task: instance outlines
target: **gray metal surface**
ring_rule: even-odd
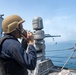
[[[69,72],[70,71],[72,75],[76,75],[76,70],[70,70],[69,68]],[[59,72],[51,72],[53,73],[49,73],[48,75],[58,75]]]

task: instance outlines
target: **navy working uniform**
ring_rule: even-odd
[[[10,35],[6,35],[4,36],[9,36],[12,38],[8,39],[7,39],[3,42],[2,47],[2,52],[1,50],[2,56],[7,60],[4,60],[3,65],[4,63],[4,67],[6,74],[4,75],[28,75],[27,69],[32,70],[34,70],[35,69],[37,57],[36,56],[36,51],[34,47],[34,46],[29,44],[28,46],[28,50],[26,53],[26,51],[22,46],[21,44],[14,36]]]

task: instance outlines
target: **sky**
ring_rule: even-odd
[[[43,29],[45,32],[45,34],[56,35],[61,35],[61,37],[57,37],[53,39],[56,39],[54,40],[59,42],[68,41],[74,41],[75,43],[76,39],[76,0],[0,0],[0,14],[4,14],[3,18],[7,17],[7,16],[15,14],[20,16],[26,21],[23,24],[24,29],[33,31],[32,24],[32,20],[35,19],[33,18],[38,16],[41,17],[43,20],[43,25],[44,29]],[[54,41],[52,40],[53,38],[51,37],[49,38],[45,38],[45,40],[47,40],[49,42]]]

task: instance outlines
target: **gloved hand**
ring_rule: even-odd
[[[21,42],[22,46],[26,51],[28,45],[27,40],[26,41],[23,37]]]
[[[34,37],[32,33],[28,31],[27,32],[27,38],[28,44],[32,44],[33,46],[34,42]]]

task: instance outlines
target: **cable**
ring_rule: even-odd
[[[64,64],[62,68],[61,67],[61,72],[63,69],[69,61],[71,57],[72,57],[75,52],[75,49],[71,54],[67,60]]]
[[[59,51],[70,50],[74,49],[74,47],[70,48],[64,49],[57,49],[51,50],[47,49],[46,53],[47,52]]]
[[[46,57],[57,58],[69,58],[64,56],[64,57],[53,56],[44,56]]]

